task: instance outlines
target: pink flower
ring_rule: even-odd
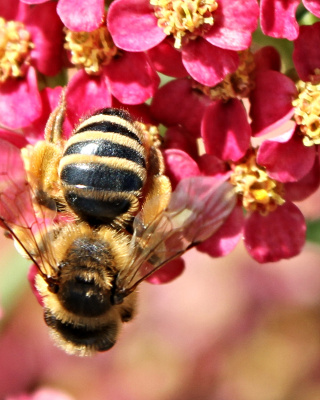
[[[163,72],[177,76],[183,72],[181,62],[177,61],[177,68],[174,67],[172,60],[165,62],[164,54],[175,54],[169,47],[171,42],[166,42],[167,47],[162,43],[167,36],[174,37],[174,47],[181,50],[181,58],[183,66],[193,78],[202,84],[212,86],[220,82],[227,74],[235,71],[239,63],[237,51],[247,49],[250,45],[252,32],[257,28],[258,6],[256,0],[249,0],[242,8],[240,3],[228,0],[210,1],[204,5],[196,2],[191,2],[187,11],[188,3],[183,1],[171,2],[140,0],[115,0],[111,5],[108,14],[108,27],[115,43],[120,48],[130,51],[145,51],[153,49],[151,56],[154,62]],[[175,58],[179,61],[179,56],[176,52]]]
[[[260,5],[260,13],[261,27],[264,34],[270,36],[278,38],[285,38],[289,40],[293,40],[297,38],[299,33],[299,25],[296,19],[296,12],[297,8],[301,2],[298,0],[261,0]],[[312,13],[316,16],[320,18],[320,2],[317,0],[302,0],[303,5]]]
[[[85,31],[89,32],[94,30],[98,28],[103,20],[104,16],[104,0],[60,0],[57,6],[57,12],[65,26],[74,31]],[[23,2],[29,4],[38,4],[48,2],[48,0],[20,0]]]
[[[292,100],[296,97],[297,92],[294,82],[279,71],[280,65],[279,54],[272,47],[266,47],[261,49],[253,55],[247,51],[240,53],[241,62],[239,67],[234,73],[227,75],[223,81],[217,85],[210,87],[199,84],[188,78],[182,78],[171,81],[159,89],[153,98],[151,110],[156,119],[167,126],[182,125],[185,129],[196,137],[200,136],[200,128],[205,113],[212,123],[220,124],[220,120],[230,133],[228,140],[221,141],[219,137],[220,130],[211,130],[209,134],[217,136],[218,147],[215,143],[216,155],[220,156],[221,151],[225,151],[225,156],[228,157],[228,151],[223,146],[239,147],[239,157],[243,156],[252,130],[254,135],[260,135],[271,130],[292,116],[294,111]],[[251,128],[247,126],[243,129],[247,119],[247,114],[243,106],[243,99],[250,99],[250,108]],[[206,123],[203,130],[204,135],[206,130]],[[233,152],[233,157],[237,156]],[[229,118],[225,117],[224,112]]]
[[[292,116],[295,123],[292,129],[280,136],[266,141],[262,144],[258,154],[258,162],[265,166],[270,176],[282,182],[292,182],[291,188],[296,182],[309,175],[309,188],[306,192],[306,197],[310,190],[313,191],[312,187],[317,188],[318,184],[317,180],[318,172],[314,166],[318,164],[317,146],[320,142],[319,117],[320,92],[319,85],[319,74],[320,58],[316,48],[320,35],[320,22],[310,26],[302,26],[298,37],[294,42],[294,48],[293,59],[299,76],[302,80],[297,83],[295,91],[291,90],[289,85],[286,92],[287,99],[283,98],[283,107],[287,107],[289,113],[283,117],[282,122]],[[267,89],[268,81],[264,87],[264,93],[271,92],[263,106],[267,116],[266,121],[260,120],[260,130],[258,124],[252,126],[256,129],[256,134],[264,133],[263,127],[268,125],[268,117],[272,112],[274,101],[271,101],[274,88],[270,81]],[[251,117],[256,111],[262,104],[263,91],[252,96],[252,104]],[[279,108],[278,96],[273,96]],[[294,96],[290,100],[290,90]],[[299,154],[299,162],[296,161]]]
[[[310,194],[310,178],[306,176],[296,183],[295,191],[286,193],[286,184],[271,178],[267,173],[267,169],[257,163],[256,152],[249,148],[244,157],[236,162],[223,162],[217,157],[207,154],[201,156],[197,164],[187,153],[177,149],[170,149],[165,151],[166,164],[172,181],[176,182],[188,176],[207,175],[222,176],[233,184],[238,197],[238,204],[223,226],[210,238],[203,243],[197,246],[198,250],[203,251],[214,257],[222,256],[231,252],[242,237],[247,250],[253,258],[260,262],[277,261],[284,258],[289,258],[299,254],[304,244],[306,227],[303,216],[299,209],[290,200],[297,200],[297,192],[302,199]],[[317,183],[319,187],[319,166],[318,161],[314,168],[314,173],[317,177]],[[246,217],[242,212],[243,207],[246,211]],[[316,188],[315,185],[311,185],[313,192]],[[295,194],[292,199],[289,194]]]
[[[141,52],[131,53],[124,51],[118,49],[113,42],[108,30],[105,24],[101,24],[97,29],[91,32],[77,32],[66,29],[66,42],[65,47],[69,52],[70,60],[79,70],[71,81],[72,90],[77,90],[80,84],[80,89],[83,95],[99,98],[100,103],[104,102],[104,105],[98,106],[101,108],[110,105],[111,99],[111,95],[117,98],[121,103],[128,104],[139,104],[144,102],[154,94],[160,82],[159,77],[155,71],[145,53]]]
[[[45,75],[56,75],[62,67],[62,24],[56,13],[55,4],[51,3],[34,6],[29,6],[14,0],[9,3],[1,0],[0,4],[1,10],[0,28],[3,40],[2,40],[3,52],[0,61],[0,124],[14,129],[28,125],[40,116],[41,110],[41,101],[37,85],[36,70]]]

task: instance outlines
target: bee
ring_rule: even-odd
[[[19,252],[32,261],[36,268],[35,286],[42,298],[45,322],[55,343],[67,353],[82,356],[109,350],[116,342],[123,323],[130,321],[136,315],[137,289],[141,283],[164,265],[212,235],[223,223],[231,212],[235,204],[235,198],[231,185],[211,177],[192,177],[181,181],[173,193],[160,193],[151,197],[147,195],[142,209],[134,215],[132,222],[132,233],[123,228],[101,223],[93,224],[74,215],[58,211],[56,198],[39,194],[39,187],[34,187],[20,150],[10,143],[0,140],[0,224],[14,241]]]
[[[98,111],[82,119],[68,140],[64,140],[62,127],[66,111],[65,93],[63,90],[60,103],[49,118],[45,131],[45,141],[40,141],[34,146],[29,146],[24,152],[24,159],[30,183],[35,190],[38,202],[48,206],[52,205],[52,199],[59,210],[72,212],[81,220],[85,220],[91,225],[105,224],[123,227],[129,224],[140,209],[147,197],[157,196],[161,193],[169,196],[171,189],[170,181],[164,174],[164,163],[159,147],[159,140],[157,136],[149,133],[140,122],[134,121],[126,111],[113,108],[106,108]]]

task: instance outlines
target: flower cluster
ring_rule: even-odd
[[[250,0],[243,2],[228,0],[116,0],[112,1],[60,0],[56,2],[43,0],[0,0],[0,138],[20,148],[43,139],[44,128],[50,113],[58,103],[62,88],[66,85],[67,117],[64,123],[64,131],[67,138],[81,116],[101,108],[112,107],[127,109],[133,116],[146,124],[161,128],[167,173],[174,187],[182,179],[189,176],[215,176],[233,184],[238,203],[219,231],[196,248],[214,257],[227,255],[243,237],[247,250],[254,259],[262,263],[292,257],[300,253],[305,242],[306,222],[296,203],[308,197],[319,187],[320,177],[318,147],[320,140],[320,53],[317,47],[320,35],[320,22],[299,27],[296,15],[320,15],[320,1],[288,1]],[[293,54],[279,53],[274,46],[263,46],[257,39],[263,34],[275,38],[286,38],[293,41]],[[165,268],[150,280],[159,283],[169,280],[183,271],[183,263],[179,259],[172,268]],[[289,58],[295,68],[284,70]],[[259,34],[252,36],[259,28],[258,19],[262,22]],[[160,76],[165,77],[161,87]]]

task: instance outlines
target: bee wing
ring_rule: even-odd
[[[54,269],[55,261],[54,253],[50,244],[50,240],[45,240],[53,226],[53,220],[55,215],[55,211],[41,206],[35,202],[35,198],[33,190],[28,182],[21,154],[21,150],[5,140],[0,140],[0,224],[15,241],[16,245],[22,249],[24,254],[37,265],[40,273],[44,276],[53,276],[55,273]]]
[[[133,225],[134,231],[130,245],[131,257],[131,263],[128,269],[118,276],[117,284],[119,300],[133,291],[137,285],[168,262],[181,255],[187,250],[205,240],[218,230],[229,215],[234,207],[236,200],[232,185],[212,177],[191,177],[181,181],[172,195],[168,206],[165,211],[156,215],[152,221],[145,227],[143,220],[144,211],[149,215],[154,205],[152,201],[147,204],[142,212],[136,216]],[[155,198],[155,202],[160,200]]]

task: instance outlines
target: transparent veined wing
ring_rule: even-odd
[[[49,277],[56,275],[55,264],[55,259],[53,250],[48,239],[49,232],[53,230],[56,210],[43,207],[35,201],[34,189],[29,185],[20,149],[5,140],[0,139],[0,224],[5,230],[7,235],[12,237],[18,250],[34,262],[43,276]]]
[[[168,262],[181,255],[189,249],[207,239],[219,229],[234,208],[236,201],[233,186],[226,182],[212,177],[191,177],[180,181],[172,195],[168,206],[164,211],[154,216],[153,220],[147,225],[144,224],[143,216],[145,211],[149,215],[157,199],[153,200],[146,204],[143,211],[137,215],[133,223],[134,231],[130,245],[131,261],[129,268],[121,272],[117,278],[113,302],[120,302],[137,287],[137,285]]]

